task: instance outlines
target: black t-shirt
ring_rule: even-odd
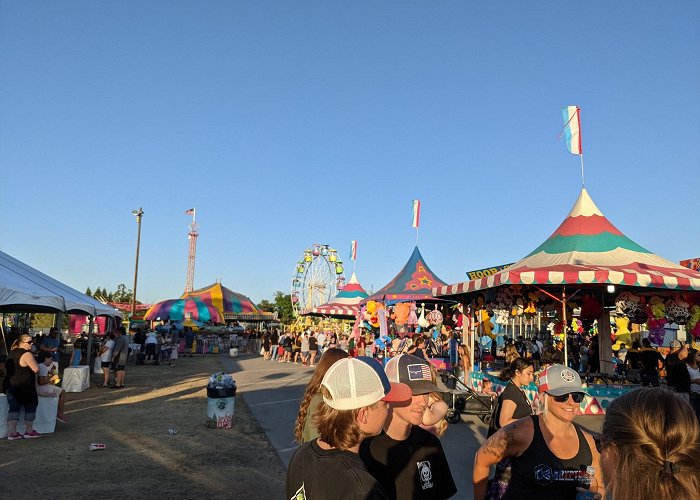
[[[628,350],[626,358],[626,362],[630,369],[639,369],[640,367],[639,365],[641,361],[641,351],[634,349],[636,350]]]
[[[687,369],[686,363],[680,360],[678,356],[678,352],[668,354],[665,361],[666,369],[667,383],[668,387],[673,389],[677,392],[688,393],[690,392],[691,382],[690,375]]]
[[[498,409],[494,417],[494,421],[490,429],[490,434],[501,428],[500,427],[500,414],[502,407],[502,401],[509,400],[516,404],[516,408],[513,414],[512,418],[517,420],[532,415],[532,407],[529,400],[523,391],[516,386],[514,382],[510,381],[509,382],[499,396],[498,401]]]
[[[380,483],[387,493],[389,498],[401,500],[408,499],[446,499],[452,497],[457,491],[446,457],[439,439],[429,432],[417,426],[413,426],[407,440],[396,441],[384,433],[364,440],[360,447],[360,455],[368,470]]]
[[[331,500],[379,500],[388,498],[385,492],[377,481],[369,473],[357,454],[348,451],[334,450],[322,450],[314,440],[300,446],[292,457],[287,472],[285,486],[285,498],[297,500],[314,500],[318,499]]]
[[[643,369],[647,371],[653,371],[657,370],[659,365],[659,361],[663,363],[664,360],[660,353],[654,349],[648,348],[644,348],[641,353],[641,361]]]
[[[317,341],[316,337],[312,336],[310,337],[309,338],[309,351],[317,351],[318,347],[317,346]]]

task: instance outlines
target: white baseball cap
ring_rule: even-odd
[[[372,405],[381,400],[392,402],[409,401],[412,396],[411,389],[404,383],[390,383],[379,362],[371,358],[363,356],[353,358],[345,358],[335,362],[328,370],[322,380],[321,384],[328,392],[329,396],[324,395],[323,400],[329,406],[338,410],[350,410]]]

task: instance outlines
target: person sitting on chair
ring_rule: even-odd
[[[56,418],[59,422],[68,423],[64,413],[65,395],[65,391],[56,385],[60,380],[54,367],[51,353],[47,352],[40,352],[38,356],[38,369],[36,384],[37,395],[41,397],[58,397],[58,409]]]

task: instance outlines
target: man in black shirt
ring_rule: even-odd
[[[667,382],[667,386],[681,396],[685,401],[689,401],[689,395],[691,383],[690,375],[684,361],[688,355],[688,344],[681,345],[680,341],[674,339],[670,345],[671,349],[670,353],[666,356],[665,362],[665,366]]]
[[[404,383],[410,387],[413,395],[409,403],[390,403],[390,414],[384,425],[384,432],[363,442],[360,448],[360,456],[370,472],[381,484],[391,499],[448,499],[458,492],[439,438],[420,427],[423,415],[428,403],[428,394],[438,390],[432,380],[429,363],[418,356],[403,354],[390,359],[385,368],[389,381]]]
[[[652,348],[649,340],[646,338],[642,340],[643,347],[641,353],[641,361],[642,367],[641,376],[642,386],[648,386],[659,387],[659,379],[658,368],[663,365],[664,361],[663,357],[656,349]]]

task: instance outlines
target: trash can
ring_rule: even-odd
[[[235,405],[236,386],[228,388],[207,387],[207,395],[208,399],[207,408],[207,427],[212,428],[222,428],[227,429],[232,428],[232,422],[234,413]]]

